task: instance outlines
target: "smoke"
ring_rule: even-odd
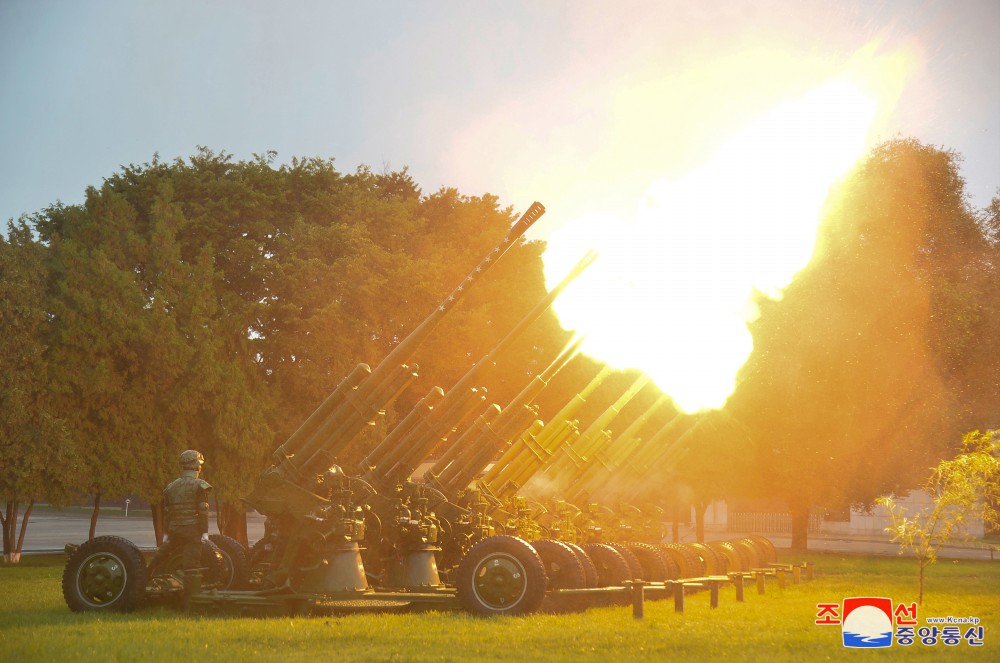
[[[853,84],[836,79],[795,100],[784,103],[745,128],[702,165],[676,180],[659,180],[650,185],[630,216],[594,215],[578,219],[551,235],[545,256],[546,274],[560,274],[584,246],[596,248],[601,258],[556,302],[555,309],[565,327],[587,335],[582,351],[619,369],[636,368],[644,371],[687,412],[721,407],[735,386],[735,375],[753,349],[747,323],[757,316],[753,301],[760,292],[774,298],[811,259],[822,206],[830,187],[862,155],[868,130],[876,109],[876,103]]]

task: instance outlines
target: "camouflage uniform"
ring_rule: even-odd
[[[207,537],[208,527],[208,495],[212,488],[210,484],[198,476],[204,460],[201,453],[189,449],[181,454],[180,461],[182,469],[181,476],[169,484],[163,491],[163,500],[165,511],[165,522],[169,546],[182,549],[185,575],[185,588],[188,594],[197,593],[200,587],[202,539]]]

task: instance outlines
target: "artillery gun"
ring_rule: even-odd
[[[545,210],[536,202],[450,295],[375,368],[359,363],[300,427],[272,455],[273,464],[262,472],[246,502],[266,517],[264,537],[248,553],[237,542],[218,536],[204,547],[202,564],[206,569],[201,592],[187,598],[192,610],[249,614],[312,614],[413,608],[462,609],[479,614],[525,614],[537,610],[546,599],[601,586],[621,585],[631,578],[656,578],[622,550],[593,542],[586,553],[571,536],[564,541],[537,538],[547,533],[519,489],[542,469],[592,456],[607,438],[604,428],[618,413],[626,396],[581,434],[572,417],[610,370],[604,369],[545,426],[539,420],[531,402],[577,351],[572,343],[503,410],[486,404],[485,393],[479,382],[501,351],[551,304],[562,288],[594,258],[590,255],[449,392],[434,387],[356,467],[341,469],[337,459],[356,447],[359,432],[417,378],[417,367],[409,362],[419,346],[475,282],[506,253]],[[183,594],[179,559],[160,553],[147,568],[136,546],[119,537],[99,537],[72,549],[63,577],[64,596],[73,611],[130,611],[151,600],[177,598]],[[440,444],[450,445],[422,482],[410,480],[417,467]],[[645,385],[642,379],[627,392],[629,400]],[[574,463],[573,472],[586,471]]]
[[[469,569],[458,573],[457,589],[438,583],[433,566],[433,527],[417,528],[416,537],[426,539],[424,592],[382,593],[370,587],[360,555],[366,529],[365,492],[374,490],[362,480],[349,477],[337,465],[337,458],[364,428],[416,378],[417,366],[406,363],[468,290],[517,242],[545,210],[536,202],[511,226],[506,235],[433,312],[374,368],[360,363],[337,386],[331,394],[272,456],[273,464],[260,475],[246,502],[266,517],[265,537],[257,543],[251,557],[255,590],[233,590],[242,578],[226,579],[211,569],[226,565],[209,563],[202,593],[190,598],[193,607],[282,612],[335,610],[346,601],[361,600],[370,606],[445,605],[457,602],[485,612],[526,612],[538,606],[545,588],[544,572],[534,550],[524,541],[504,539],[485,543],[474,556],[468,557]],[[123,539],[100,537],[73,550],[64,573],[64,594],[72,610],[132,610],[152,596],[176,594],[181,590],[173,572],[161,573],[161,578],[150,578],[135,546]],[[222,551],[215,560],[228,558],[230,570],[242,565]],[[408,507],[398,504],[400,521]],[[160,565],[172,572],[179,564]],[[487,581],[489,592],[478,584]]]

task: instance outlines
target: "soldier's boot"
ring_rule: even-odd
[[[188,611],[190,607],[190,601],[191,597],[201,592],[202,576],[202,569],[197,569],[185,570],[184,575],[184,595],[183,610]]]

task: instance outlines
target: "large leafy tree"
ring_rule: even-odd
[[[0,498],[4,506],[0,518],[3,529],[3,551],[5,560],[15,562],[19,559],[26,529],[35,500],[66,501],[79,475],[79,467],[70,447],[65,444],[65,427],[52,410],[46,386],[49,365],[43,331],[47,323],[45,289],[44,246],[35,241],[27,224],[23,222],[8,225],[7,237],[0,236],[0,355],[3,359],[3,369],[0,373],[0,477]],[[18,521],[21,506],[26,506],[19,530]]]
[[[513,215],[490,196],[469,198],[447,189],[425,197],[406,171],[377,174],[366,168],[344,175],[327,159],[293,159],[288,166],[274,167],[272,152],[244,162],[203,149],[188,160],[130,165],[89,191],[84,206],[52,207],[35,219],[39,234],[51,248],[50,287],[53,297],[52,339],[61,369],[56,382],[64,413],[76,413],[75,441],[92,461],[89,474],[104,493],[134,492],[154,502],[173,471],[177,452],[196,447],[207,455],[206,476],[216,486],[224,532],[242,538],[240,496],[247,493],[269,456],[356,363],[377,363],[425,316],[506,230]],[[500,278],[516,278],[515,286],[499,304],[485,291],[461,309],[420,358],[422,381],[447,387],[463,372],[469,356],[487,348],[542,290],[538,245],[520,244],[501,268]],[[386,419],[397,418],[390,407]]]
[[[987,239],[984,254],[968,264],[965,273],[971,285],[966,290],[967,311],[972,310],[962,329],[960,369],[954,376],[968,387],[962,392],[965,406],[970,415],[970,428],[995,428],[1000,418],[1000,354],[997,350],[1000,346],[1000,197],[994,197],[989,206],[981,213],[980,224]]]
[[[885,491],[902,490],[917,484],[925,469],[947,453],[947,443],[985,414],[970,397],[989,392],[990,386],[979,378],[973,357],[984,350],[976,333],[982,314],[979,301],[983,284],[976,276],[987,244],[966,201],[955,154],[908,140],[896,140],[878,146],[833,198],[813,263],[791,285],[780,302],[761,302],[761,316],[752,327],[756,346],[728,408],[751,430],[757,452],[755,474],[768,489],[784,498],[793,515],[793,546],[804,548],[809,511],[818,506],[870,501]]]

